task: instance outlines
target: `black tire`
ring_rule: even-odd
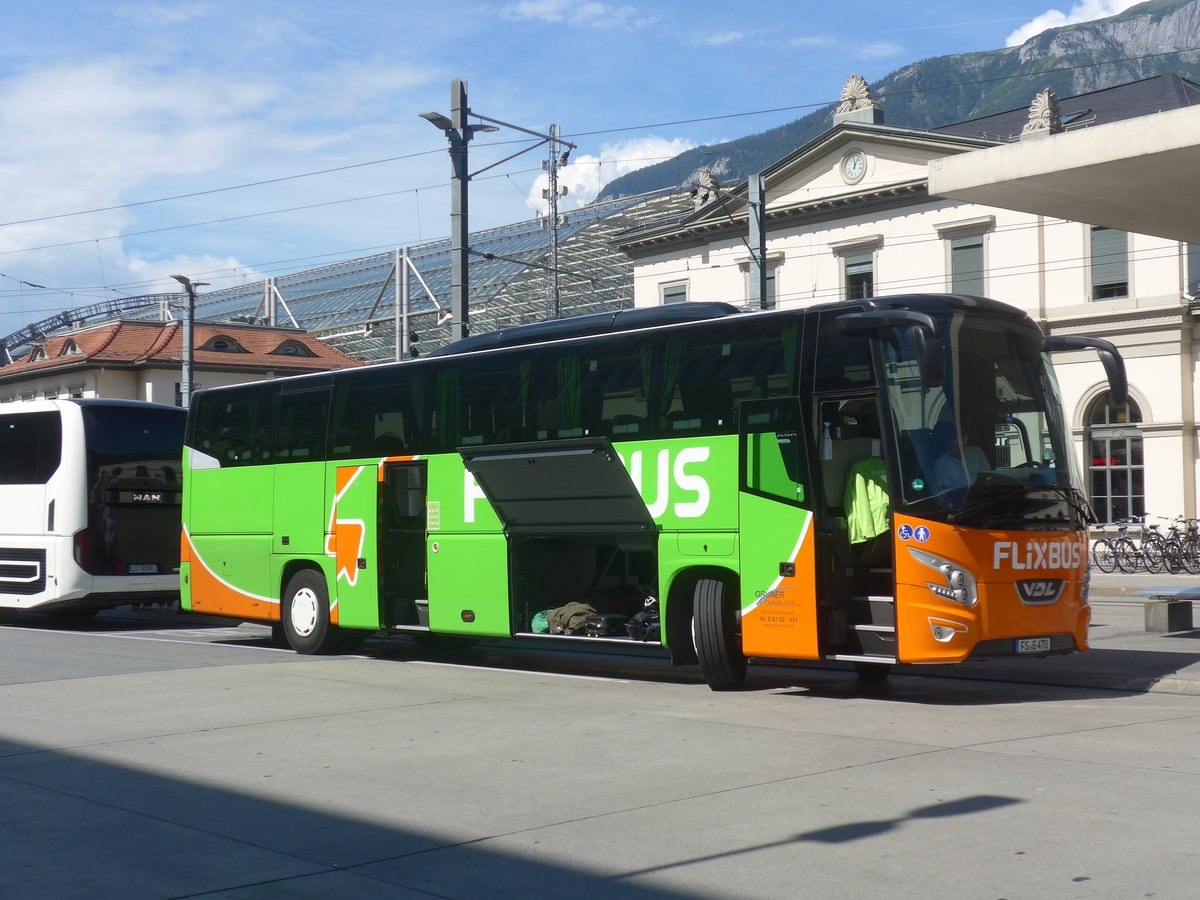
[[[1183,555],[1184,553],[1182,545],[1177,540],[1170,540],[1164,544],[1163,553],[1164,565],[1168,572],[1172,574],[1177,574],[1184,570]]]
[[[1189,538],[1184,542],[1182,550],[1182,565],[1189,574],[1200,574],[1200,544],[1194,539]]]
[[[715,691],[735,690],[744,686],[747,661],[741,650],[741,642],[736,607],[723,582],[713,579],[701,579],[696,586],[694,596],[693,635],[702,673],[707,683]]]
[[[892,670],[892,663],[855,662],[855,671],[859,681],[868,684],[879,684],[886,681]]]
[[[1130,574],[1135,573],[1139,570],[1141,562],[1140,554],[1131,539],[1125,538],[1114,542],[1114,551],[1118,567],[1122,573]]]
[[[1110,541],[1106,539],[1101,539],[1096,541],[1092,551],[1092,557],[1094,565],[1102,572],[1109,573],[1114,572],[1117,566],[1115,554]]]
[[[1162,571],[1165,566],[1171,571],[1170,567],[1171,563],[1169,554],[1171,553],[1170,543],[1159,539],[1144,541],[1141,548],[1141,554],[1143,566],[1148,573],[1156,574]]]
[[[295,652],[303,654],[324,654],[336,652],[340,647],[340,630],[331,624],[328,591],[324,576],[315,570],[305,569],[297,572],[290,578],[285,589],[281,613],[283,630],[288,644]]]

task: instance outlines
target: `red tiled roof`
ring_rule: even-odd
[[[2,378],[82,364],[181,365],[183,357],[182,322],[120,321],[86,331],[49,338],[42,348],[45,358],[33,359],[37,349],[0,370]],[[306,332],[227,323],[196,323],[193,336],[194,362],[197,369],[207,367],[288,370],[307,372],[361,366],[362,362],[346,355]],[[247,352],[230,352],[200,349],[217,337],[224,337]],[[312,352],[312,356],[275,353],[287,342],[293,342]],[[77,353],[63,354],[72,343],[79,349]]]

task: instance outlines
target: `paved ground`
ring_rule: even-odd
[[[0,890],[2,898],[433,898],[858,898],[1193,897],[1200,865],[1193,835],[1200,830],[1200,632],[1146,634],[1139,589],[1200,584],[1200,579],[1097,576],[1092,653],[900,671],[882,688],[865,687],[843,670],[754,666],[750,692],[713,694],[690,672],[644,656],[479,648],[457,657],[423,656],[406,640],[373,641],[363,656],[308,658],[271,648],[266,630],[162,613],[113,616],[77,632],[0,621]]]

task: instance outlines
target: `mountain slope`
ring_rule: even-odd
[[[984,52],[936,57],[907,65],[872,84],[873,96],[883,104],[887,124],[925,129],[1028,106],[1037,92],[1049,86],[1061,98],[1172,72],[1190,80],[1200,80],[1200,0],[1150,0],[1114,17],[1047,30],[1016,47]],[[680,185],[691,179],[697,168],[710,167],[725,184],[742,180],[827,130],[832,123],[833,104],[781,127],[721,144],[693,148],[677,157],[617,178],[602,190],[598,201]]]

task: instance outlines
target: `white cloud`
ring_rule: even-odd
[[[695,39],[694,44],[698,46],[707,46],[711,47],[722,46],[741,42],[747,38],[747,34],[743,32],[739,32],[735,31],[701,35]]]
[[[1008,47],[1018,46],[1030,38],[1048,29],[1062,26],[1116,15],[1137,4],[1140,0],[1082,0],[1065,13],[1057,9],[1051,9],[1022,26],[1010,34],[1005,42]]]
[[[839,46],[839,41],[831,36],[825,35],[812,35],[788,39],[785,44],[790,47],[812,47],[831,48]]]
[[[113,7],[111,11],[115,16],[133,21],[141,25],[164,27],[206,17],[213,13],[211,4],[203,2],[182,2],[169,4],[157,3],[143,3],[136,5],[121,5]]]
[[[571,159],[568,165],[559,169],[558,177],[559,185],[568,187],[568,194],[559,201],[560,212],[582,207],[593,201],[603,187],[617,177],[676,156],[696,145],[684,139],[669,140],[657,137],[646,137],[631,140],[619,144],[602,146],[599,156],[587,154]],[[527,204],[539,213],[545,213],[549,204],[541,196],[548,183],[548,176],[543,174],[536,180],[527,197]]]
[[[895,56],[904,51],[904,47],[898,43],[885,41],[868,42],[854,49],[856,57],[867,59],[875,59]]]
[[[642,14],[635,6],[618,6],[593,0],[519,0],[501,7],[500,13],[506,18],[515,21],[530,21],[554,24],[565,24],[580,28],[620,29],[631,30],[645,27],[655,21],[655,17]]]
[[[205,255],[177,255],[169,258],[151,260],[137,256],[126,259],[127,268],[140,283],[164,282],[172,286],[171,276],[181,274],[193,279],[210,280],[212,284],[209,290],[231,287],[230,277],[236,277],[248,281],[262,280],[260,274],[242,264],[236,258]],[[201,294],[206,289],[200,287]]]
[[[132,294],[159,288],[140,285],[147,278],[164,274],[144,260],[128,257],[129,233],[165,224],[162,215],[180,217],[179,206],[121,208],[122,203],[162,195],[148,185],[226,170],[250,153],[267,155],[286,152],[291,137],[273,121],[271,111],[279,93],[270,83],[187,70],[171,74],[114,56],[100,59],[31,69],[0,82],[0,129],[7,137],[0,145],[0,180],[5,186],[5,201],[0,223],[0,270],[53,288],[83,285],[133,285]],[[193,208],[185,217],[194,220],[208,215]],[[205,260],[229,268],[236,260]],[[165,263],[168,268],[187,264],[182,259]],[[56,217],[91,210],[104,212]],[[150,197],[133,195],[140,189]]]
[[[864,59],[875,59],[900,55],[906,49],[902,44],[890,41],[876,41],[864,43],[857,40],[850,40],[829,35],[808,35],[799,37],[786,39],[781,43],[788,48],[814,48],[836,50],[846,55]]]

